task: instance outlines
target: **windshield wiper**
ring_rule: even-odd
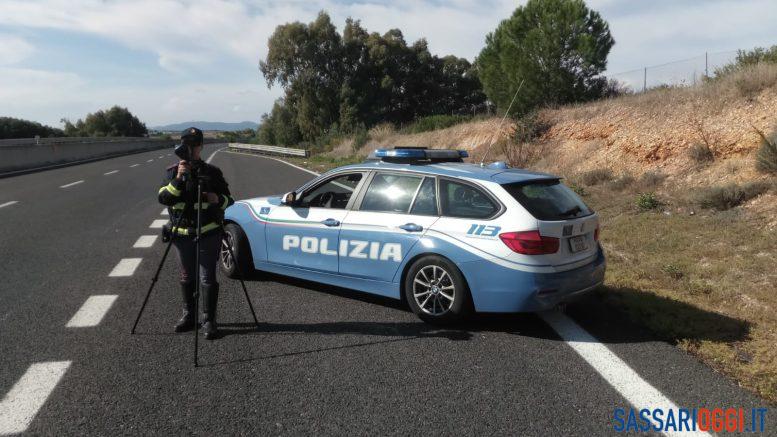
[[[574,215],[576,215],[583,210],[577,205],[572,208],[560,214],[561,217],[566,217]]]

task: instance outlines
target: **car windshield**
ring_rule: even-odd
[[[552,221],[563,220],[582,217],[593,213],[577,194],[557,180],[542,180],[537,181],[503,184],[502,187],[537,219]]]

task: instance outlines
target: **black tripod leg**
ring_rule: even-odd
[[[197,178],[198,183],[197,192],[197,217],[196,222],[197,228],[196,232],[195,249],[196,251],[195,276],[196,285],[195,290],[195,323],[194,336],[195,334],[193,355],[194,363],[194,367],[198,367],[198,349],[199,327],[198,325],[199,313],[200,283],[200,250],[201,228],[202,194],[202,178]]]
[[[248,294],[247,289],[243,280],[243,273],[241,270],[236,258],[235,257],[232,246],[229,239],[224,238],[228,250],[237,271],[239,280],[250,310],[254,320],[258,329],[259,323],[254,310],[252,303]],[[225,235],[227,233],[224,231]]]
[[[173,240],[172,238],[168,243],[162,258],[152,279],[152,281],[145,296],[144,300],[131,330],[131,334],[134,334],[137,326],[146,306],[151,294],[154,287],[158,280],[159,275],[172,245]]]

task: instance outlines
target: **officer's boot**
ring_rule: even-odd
[[[183,314],[181,318],[174,327],[175,332],[185,332],[194,329],[194,293],[196,284],[193,282],[186,283],[181,281],[180,285],[184,307],[183,308]]]
[[[219,333],[218,332],[216,320],[216,313],[219,289],[219,285],[217,284],[204,285],[202,286],[204,301],[204,319],[203,330],[205,339],[210,340],[216,339]]]

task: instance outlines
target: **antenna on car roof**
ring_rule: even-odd
[[[523,78],[508,107],[493,136],[492,140],[483,156],[479,165],[483,166],[485,160],[491,148],[495,142],[497,136],[500,131],[502,125],[508,115],[511,108],[524,82]]]

